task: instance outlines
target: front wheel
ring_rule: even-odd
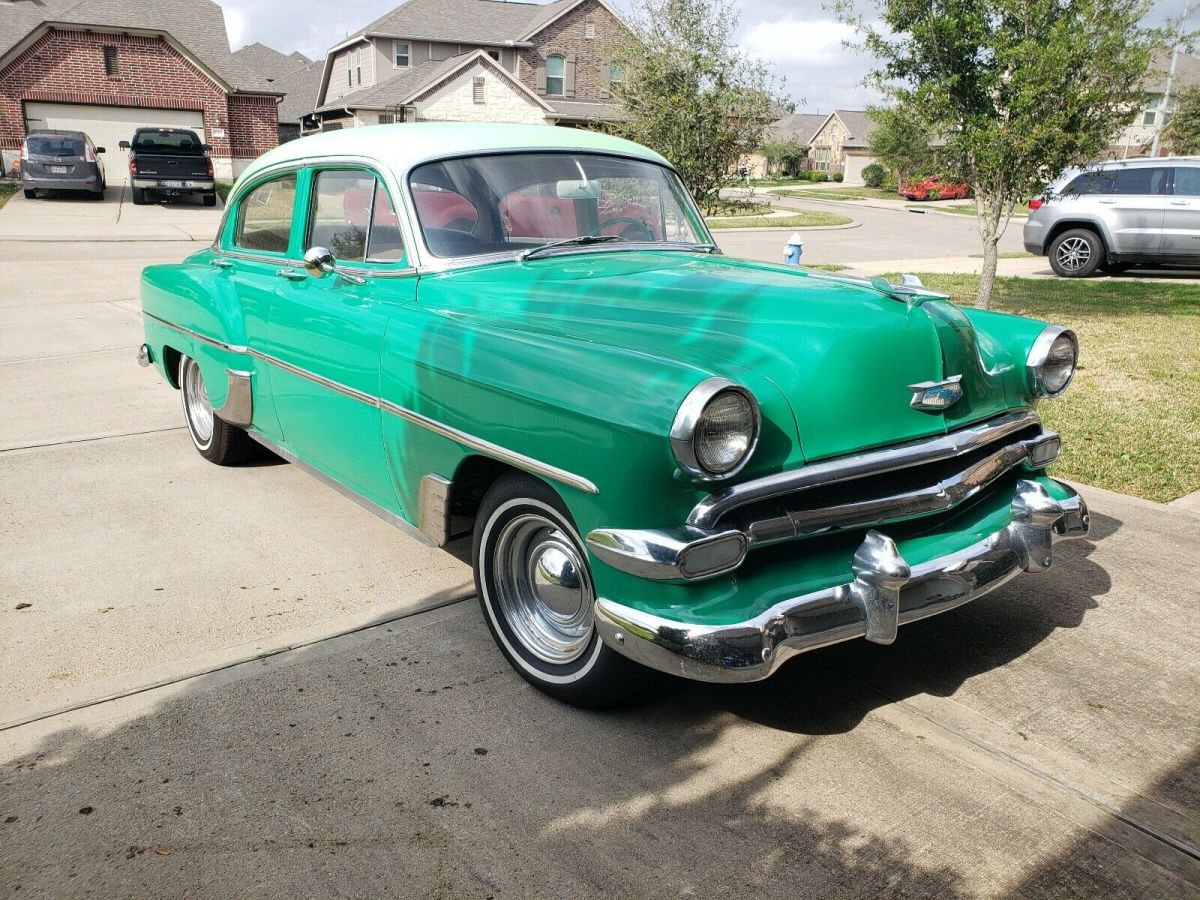
[[[1049,248],[1049,261],[1054,272],[1063,277],[1086,277],[1092,275],[1104,260],[1104,247],[1098,235],[1093,231],[1086,229],[1071,229],[1056,237]]]
[[[211,194],[204,194],[202,197],[203,205],[207,207],[215,207],[216,203],[216,197],[215,192]]]
[[[570,704],[590,708],[606,707],[629,697],[645,680],[649,672],[612,650],[600,640],[592,619],[595,592],[587,556],[565,504],[548,485],[528,475],[514,474],[499,479],[486,494],[476,519],[472,556],[477,590],[486,622],[501,651],[520,675],[541,691]]]
[[[178,377],[186,422],[193,442],[201,456],[213,463],[225,466],[236,465],[252,458],[257,452],[258,446],[245,431],[222,420],[215,412],[211,404],[200,368],[195,359],[183,355],[180,361]]]

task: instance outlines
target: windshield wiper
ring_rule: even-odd
[[[555,240],[521,252],[517,257],[522,261],[530,259],[545,252],[559,247],[576,246],[583,246],[592,244],[619,241],[624,240],[618,235],[583,235],[577,237]]]

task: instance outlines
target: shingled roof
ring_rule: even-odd
[[[275,80],[271,87],[285,95],[278,108],[278,119],[280,123],[299,123],[304,116],[313,112],[317,102],[324,64],[324,60],[316,60],[301,66]]]
[[[578,4],[581,0],[559,0],[546,4],[507,2],[500,0],[409,0],[350,36],[344,43],[366,36],[374,35],[498,47],[513,42],[523,41],[563,13]]]
[[[261,43],[257,42],[243,47],[233,53],[233,57],[242,67],[269,82],[273,82],[294,71],[312,62],[309,58],[298,52],[285,54]]]
[[[222,9],[210,0],[24,0],[16,3],[0,3],[0,61],[22,45],[31,34],[46,25],[63,27],[84,26],[165,33],[236,93],[275,93],[268,82],[243,66],[231,53]]]

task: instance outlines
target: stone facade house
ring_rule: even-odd
[[[108,183],[116,184],[128,173],[117,144],[143,125],[193,128],[211,147],[217,177],[231,179],[251,160],[277,144],[277,105],[279,96],[265,80],[241,64],[230,50],[221,8],[207,0],[10,0],[0,3],[0,145],[5,171],[10,169],[29,130],[51,128],[85,131],[105,152]]]
[[[544,5],[494,0],[410,0],[330,49],[322,72],[313,125],[323,129],[405,121],[478,121],[584,125],[616,119],[610,96],[611,79],[622,77],[613,62],[616,49],[631,34],[605,0],[560,0]]]
[[[810,146],[815,132],[827,119],[827,115],[791,113],[783,116],[775,121],[768,127],[764,136],[764,144],[775,142],[787,142],[803,148]],[[761,178],[779,174],[780,165],[778,161],[771,160],[761,151],[749,155],[739,163],[739,173],[751,178]]]
[[[865,110],[834,110],[814,132],[810,141],[809,157],[812,169],[833,175],[841,172],[845,183],[859,185],[863,184],[862,171],[867,165],[876,162],[869,149],[870,137],[875,127],[873,121]]]

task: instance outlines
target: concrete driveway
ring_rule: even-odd
[[[1094,513],[1094,539],[1061,545],[1053,574],[1021,578],[977,603],[905,628],[892,647],[853,643],[805,655],[766,684],[724,688],[663,680],[631,708],[606,715],[572,711],[529,689],[496,652],[472,597],[464,553],[426,550],[286,464],[219,470],[197,456],[182,426],[177,394],[132,359],[141,334],[135,283],[144,263],[178,259],[207,242],[212,231],[151,240],[11,240],[9,215],[36,217],[19,197],[0,213],[0,758],[0,885],[6,896],[572,896],[1071,896],[1193,897],[1200,889],[1200,628],[1195,585],[1200,581],[1200,516],[1084,487]],[[168,234],[178,210],[145,207],[149,233]]]

